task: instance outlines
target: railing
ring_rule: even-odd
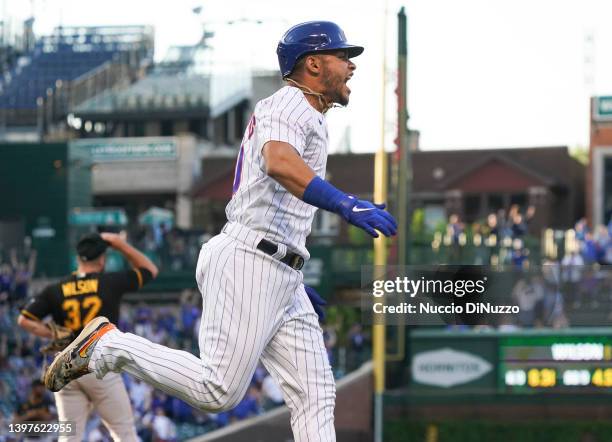
[[[370,244],[358,245],[339,244],[335,245],[314,245],[309,248],[311,258],[304,268],[305,277],[312,285],[316,286],[325,294],[329,294],[338,288],[355,288],[361,285],[361,266],[373,264],[373,250]],[[505,242],[498,243],[484,242],[477,246],[471,243],[452,245],[436,244],[426,239],[414,240],[408,248],[409,252],[408,264],[431,265],[441,264],[484,265],[512,265],[512,246]],[[161,271],[157,282],[152,285],[152,289],[176,287],[181,290],[180,284],[187,284],[186,287],[194,287],[194,273],[202,237],[186,235],[181,241],[180,247],[163,244],[160,248],[146,252],[160,267]],[[524,238],[523,249],[530,265],[541,265],[540,242],[534,238]],[[389,250],[391,257],[389,263],[393,264],[393,250]]]

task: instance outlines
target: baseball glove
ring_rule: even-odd
[[[52,321],[50,321],[45,325],[51,330],[52,334],[51,342],[41,348],[40,351],[44,353],[54,353],[62,351],[65,348],[73,341],[75,337],[73,331],[67,327],[61,326]]]

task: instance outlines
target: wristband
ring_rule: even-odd
[[[304,202],[322,209],[337,213],[339,213],[340,202],[349,197],[344,193],[331,184],[317,176],[315,176],[308,185],[305,190],[302,199]]]

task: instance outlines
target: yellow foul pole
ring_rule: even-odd
[[[383,395],[385,387],[385,324],[383,315],[375,315],[373,326],[373,353],[374,375],[374,442],[383,442]],[[385,150],[386,91],[386,30],[387,0],[385,0],[382,24],[382,88],[381,133],[380,145],[375,155],[374,196],[374,201],[378,203],[387,201],[387,158]],[[387,240],[381,233],[378,238],[374,240],[374,279],[384,279],[384,271],[387,261]]]

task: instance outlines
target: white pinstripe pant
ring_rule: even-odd
[[[231,409],[242,399],[248,387],[259,359],[281,385],[286,402],[291,411],[291,425],[296,442],[335,441],[334,418],[335,384],[325,349],[317,316],[303,288],[302,274],[255,248],[263,236],[235,223],[228,223],[222,232],[203,246],[197,265],[196,278],[203,297],[203,310],[199,336],[200,360],[187,352],[167,348],[135,335],[116,331],[107,333],[96,346],[89,366],[100,378],[108,372],[125,371],[142,380],[201,409],[213,412]]]

